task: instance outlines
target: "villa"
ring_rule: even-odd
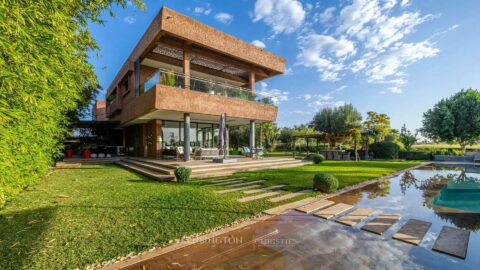
[[[93,109],[94,122],[104,121],[115,124],[114,128],[122,139],[116,139],[122,143],[126,155],[140,157],[159,158],[181,154],[182,158],[187,161],[191,159],[195,149],[212,149],[217,148],[220,115],[226,114],[226,128],[249,124],[250,130],[250,149],[255,147],[255,124],[275,121],[277,116],[277,108],[271,96],[255,93],[255,83],[283,73],[285,69],[285,59],[165,7],[163,7],[148,28],[125,62],[108,88],[105,101],[98,100]]]

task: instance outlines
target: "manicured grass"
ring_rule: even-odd
[[[339,188],[341,188],[379,177],[413,166],[420,164],[420,162],[408,161],[410,162],[386,161],[326,161],[317,165],[309,165],[298,167],[259,171],[237,174],[237,176],[245,176],[254,179],[263,179],[267,180],[267,185],[275,185],[284,184],[288,185],[288,190],[295,191],[307,189],[311,188],[313,183],[312,180],[315,173],[326,173],[334,175],[339,181]]]
[[[261,200],[238,204],[237,199],[245,195],[241,191],[221,195],[212,192],[225,187],[200,187],[204,181],[185,184],[156,182],[145,177],[112,165],[91,165],[76,169],[55,170],[36,184],[8,203],[6,207],[0,211],[0,269],[70,269],[104,261],[133,252],[145,251],[154,246],[165,245],[171,240],[196,233],[249,216],[280,204]],[[309,165],[301,167],[239,174],[252,179],[267,179],[267,185],[284,183],[289,185],[288,190],[301,190],[311,188],[313,175],[317,172],[328,172],[337,176],[342,187],[376,177],[417,164],[413,162],[326,162],[319,165]],[[316,195],[312,192],[282,203]]]

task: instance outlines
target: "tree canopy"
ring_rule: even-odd
[[[375,142],[384,140],[391,130],[390,122],[390,118],[385,114],[379,114],[372,111],[367,112],[367,117],[363,124],[364,129],[364,133],[366,133],[372,136]]]
[[[88,52],[98,49],[87,28],[87,22],[101,23],[99,16],[102,11],[109,10],[113,2],[126,7],[128,0],[101,0],[79,1],[48,0],[26,1],[0,1],[0,172],[0,205],[7,199],[46,172],[54,157],[60,155],[63,140],[68,132],[69,121],[77,116],[76,111],[81,111],[98,91],[98,85],[93,66],[88,61]]]
[[[471,89],[462,90],[449,98],[443,99],[439,102],[431,109],[424,113],[422,122],[423,126],[421,131],[424,136],[437,142],[458,143],[464,152],[466,145],[476,144],[480,139],[480,94],[477,90]]]
[[[346,138],[350,133],[352,129],[360,127],[362,118],[361,114],[350,104],[347,104],[342,106],[334,108],[325,108],[314,116],[312,123],[317,131],[321,132],[326,134],[327,139],[331,147],[335,146],[336,143],[340,142]]]

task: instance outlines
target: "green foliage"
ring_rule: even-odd
[[[365,132],[371,135],[373,138],[375,142],[384,140],[387,134],[388,135],[391,130],[390,123],[390,118],[385,114],[379,114],[375,112],[371,111],[367,113],[367,118],[364,122],[363,124]]]
[[[343,141],[350,133],[351,129],[354,129],[360,127],[362,118],[360,113],[351,104],[347,104],[342,106],[334,108],[325,108],[314,116],[312,123],[315,127],[316,130],[325,133],[331,147],[334,147],[336,143]]]
[[[378,159],[398,159],[399,157],[399,152],[402,148],[397,143],[382,141],[383,142],[379,142],[373,143],[370,147],[370,148],[373,153],[375,158]]]
[[[191,172],[192,172],[191,168],[182,166],[177,168],[174,171],[175,177],[176,175],[177,182],[182,183],[188,182],[190,178]]]
[[[474,144],[480,141],[480,113],[480,94],[477,90],[470,89],[460,91],[451,97],[440,101],[433,108],[428,110],[423,116],[423,126],[421,131],[424,136],[437,142],[458,143],[464,152],[466,145]]]
[[[325,159],[325,157],[323,155],[319,154],[316,154],[312,155],[312,160],[314,164],[318,164],[324,161]]]
[[[400,159],[413,160],[433,160],[433,153],[430,151],[400,151],[399,153],[399,157]]]
[[[326,193],[331,193],[335,192],[338,188],[339,187],[339,183],[336,177],[330,174],[326,174],[320,173],[319,174],[315,174],[313,181],[313,189],[314,191],[318,191]]]
[[[399,141],[404,144],[405,150],[410,151],[412,147],[417,141],[417,134],[413,135],[408,129],[407,131],[405,124],[404,124],[401,129],[399,140]]]
[[[174,71],[173,71],[170,70],[165,73],[166,72],[162,72],[159,78],[160,80],[160,82],[158,83],[165,85],[174,87],[177,86],[176,77]]]
[[[268,151],[272,151],[274,150],[279,138],[280,134],[280,130],[277,126],[276,123],[268,122],[269,123],[265,123],[261,124],[261,132],[260,137],[265,144],[265,146]]]
[[[39,1],[0,1],[0,155],[0,197],[8,199],[45,173],[52,163],[52,159],[61,155],[62,142],[68,132],[70,123],[88,104],[90,100],[98,91],[97,82],[93,67],[88,61],[89,51],[97,49],[97,45],[91,37],[87,27],[88,22],[100,22],[98,18],[101,12],[108,9],[111,3],[127,4],[126,0],[99,1],[101,0],[83,1],[37,0]]]

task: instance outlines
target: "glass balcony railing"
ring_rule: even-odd
[[[256,94],[253,93],[248,89],[218,82],[190,76],[190,90],[197,91],[214,95],[223,96],[233,98],[237,98],[271,105],[275,105],[275,96],[263,94],[262,93]],[[140,86],[139,95],[141,95],[151,89],[157,84],[167,85],[172,87],[185,88],[185,82],[187,78],[182,74],[176,73],[172,71],[162,70],[161,69],[156,72]]]

